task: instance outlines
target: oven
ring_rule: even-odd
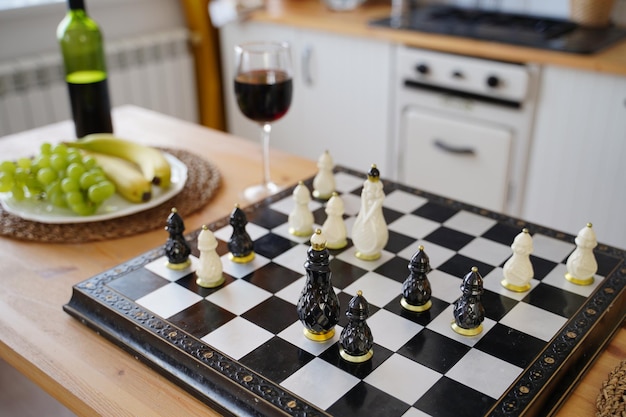
[[[519,215],[523,196],[540,68],[534,65],[489,60],[400,46],[397,50],[394,78],[394,109],[392,119],[392,140],[389,166],[394,167],[393,177],[398,181],[427,191],[514,216]]]

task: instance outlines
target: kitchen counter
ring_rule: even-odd
[[[326,8],[320,0],[267,0],[267,9],[253,13],[251,19],[255,21],[275,23],[322,31],[381,40],[402,44],[410,46],[497,60],[555,65],[586,70],[603,72],[626,76],[626,40],[597,53],[590,55],[581,55],[543,50],[506,44],[433,34],[420,33],[368,26],[370,20],[389,16],[390,10],[389,1],[371,0],[353,11],[335,12]]]
[[[0,238],[0,265],[3,272],[3,284],[0,290],[0,356],[79,416],[118,416],[217,416],[208,407],[162,376],[65,313],[61,307],[71,298],[72,285],[149,250],[164,239],[163,229],[158,229],[126,238],[83,244],[51,244],[21,241],[4,237]],[[185,218],[185,225],[189,231],[220,218],[230,211],[242,188],[257,179],[261,165],[259,144],[153,112],[130,106],[115,110],[113,119],[118,135],[156,146],[172,146],[172,138],[176,138],[176,146],[202,155],[215,164],[225,180],[213,200],[199,212]],[[596,399],[603,381],[626,355],[626,327],[622,326],[556,415],[565,417],[594,415]],[[36,151],[40,142],[73,137],[73,125],[68,121],[5,137],[0,140],[0,152],[6,156],[25,155]],[[275,179],[284,184],[292,184],[315,173],[317,169],[314,161],[303,159],[272,149],[272,166]]]

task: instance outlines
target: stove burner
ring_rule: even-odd
[[[400,29],[486,40],[545,49],[584,54],[595,52],[617,41],[626,37],[626,30],[611,26],[606,28],[596,29],[583,28],[568,20],[545,17],[496,12],[476,9],[469,9],[452,6],[429,5],[418,7],[398,21],[390,18],[381,19],[370,22],[372,25],[390,27]]]

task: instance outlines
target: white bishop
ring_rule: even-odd
[[[504,287],[512,291],[521,292],[528,291],[531,287],[530,282],[534,276],[534,272],[532,264],[530,260],[530,255],[533,250],[533,241],[528,229],[524,228],[521,233],[516,236],[511,246],[513,254],[505,263],[503,267],[503,273],[504,279],[500,282]]]
[[[577,247],[568,258],[566,262],[567,272],[565,276],[568,281],[578,285],[591,285],[594,281],[594,276],[598,267],[593,250],[597,245],[597,241],[595,233],[592,228],[592,224],[588,223],[584,228],[580,230],[575,240]]]

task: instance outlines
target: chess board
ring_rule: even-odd
[[[354,245],[331,251],[332,282],[342,306],[342,316],[333,339],[320,343],[305,338],[295,307],[305,281],[304,263],[310,239],[290,235],[287,220],[294,204],[291,188],[245,210],[248,220],[247,230],[254,241],[256,257],[247,265],[229,261],[227,243],[232,231],[226,212],[223,219],[209,225],[217,239],[226,282],[218,288],[207,289],[196,286],[194,272],[199,254],[196,245],[199,229],[186,235],[192,249],[192,265],[186,270],[167,269],[163,245],[74,286],[72,298],[63,309],[225,415],[249,416],[345,416],[432,417],[547,415],[557,406],[624,318],[626,310],[626,253],[601,244],[594,250],[599,267],[592,286],[577,286],[564,279],[566,259],[575,247],[573,236],[385,181],[384,213],[391,237],[380,259],[366,262],[355,257]],[[340,330],[346,325],[345,308],[359,289],[370,305],[368,324],[374,336],[373,359],[357,365],[341,359],[338,346]],[[461,279],[475,265],[484,279],[483,304],[487,313],[481,334],[464,337],[451,330],[452,304],[460,295]],[[422,313],[407,312],[400,305],[402,283],[408,275],[408,262],[421,244],[431,261],[432,308]],[[532,290],[514,293],[501,286],[503,264],[511,255],[510,244],[523,227],[530,229],[534,245]],[[336,167],[337,190],[343,199],[348,234],[360,208],[360,194],[365,174]],[[313,200],[310,205],[318,227],[325,221],[324,202]],[[312,178],[304,182],[312,190]]]

